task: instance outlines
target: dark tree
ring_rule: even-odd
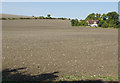
[[[46,16],[49,18],[52,16],[49,14]]]

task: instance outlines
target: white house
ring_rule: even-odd
[[[87,20],[88,26],[90,26],[97,27],[99,22],[98,20]]]

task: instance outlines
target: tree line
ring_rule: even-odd
[[[110,12],[106,14],[102,14],[102,15],[98,13],[94,14],[96,13],[89,14],[85,19],[86,20],[80,20],[80,21],[77,19],[72,19],[71,22],[72,26],[88,26],[88,23],[85,21],[90,20],[98,20],[99,21],[98,26],[101,27],[106,28],[111,27],[116,28],[120,28],[119,14],[115,12]]]
[[[34,16],[30,17],[26,17],[14,18],[0,18],[2,20],[11,20],[24,19],[57,19],[66,20],[68,19],[66,18],[61,17],[63,18],[54,18],[50,16],[52,15],[48,14],[47,17],[42,16],[36,17]],[[69,18],[68,18],[69,21],[71,19]]]

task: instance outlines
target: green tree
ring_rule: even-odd
[[[75,23],[74,24],[75,26],[79,26],[79,22],[78,19],[75,19]]]
[[[118,20],[114,21],[115,26],[116,25],[119,25],[120,23],[120,21]]]
[[[101,27],[103,26],[101,25],[103,25],[105,21],[104,20],[100,20],[102,21],[99,21],[98,26]]]
[[[49,18],[51,18],[51,15],[49,14],[46,16]]]
[[[108,28],[109,26],[109,24],[105,21],[102,25],[103,28]]]
[[[88,26],[88,24],[85,20],[81,20],[80,22],[80,26]]]
[[[109,13],[101,15],[102,14],[96,13],[97,14],[93,13],[88,15],[85,20],[80,20],[80,23],[77,19],[73,19],[71,20],[72,26],[86,26],[89,24],[85,21],[90,20],[99,20],[98,26],[101,27],[108,28],[106,27],[111,27],[120,28],[119,15],[118,13],[114,12],[109,12]]]
[[[34,17],[34,19],[38,19],[38,17]]]
[[[118,20],[119,16],[119,14],[115,12],[110,12],[108,13],[107,14],[108,20]]]
[[[115,20],[110,20],[108,21],[109,27],[113,27],[115,22],[113,21]]]
[[[119,20],[119,14],[118,14],[115,12],[110,12],[106,14],[108,19],[107,20],[108,25],[109,23],[109,27],[113,27],[118,28],[120,23],[118,20]]]
[[[71,21],[72,26],[76,25],[75,24],[75,20],[73,18]]]
[[[118,25],[114,25],[114,28],[120,28],[120,24]]]
[[[69,17],[68,20],[71,20]]]
[[[2,18],[2,20],[7,20],[7,18]]]
[[[96,19],[100,21],[101,19],[101,14],[97,13],[96,15]]]
[[[106,20],[107,19],[107,15],[105,14],[104,14],[101,16],[102,20]]]
[[[86,18],[85,21],[90,20],[96,20],[96,19],[95,15],[96,17],[95,13],[91,13],[93,14],[89,14]]]
[[[79,19],[72,19],[71,22],[72,26],[80,26],[80,24],[78,20]]]

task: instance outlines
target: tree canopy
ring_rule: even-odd
[[[48,14],[47,17],[50,18],[50,16],[52,15]]]
[[[73,19],[71,20],[72,26],[87,26],[88,25],[86,21],[89,20],[98,20],[99,21],[98,26],[101,27],[107,28],[108,27],[120,28],[119,15],[117,12],[109,12],[106,14],[102,14],[102,15],[98,13],[94,14],[96,13],[92,13],[88,15],[85,19],[86,20],[77,21],[79,20]]]

